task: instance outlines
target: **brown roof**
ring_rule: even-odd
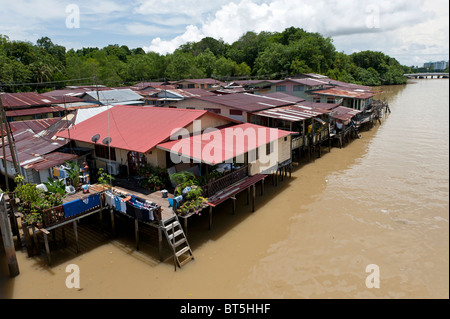
[[[7,93],[1,94],[2,105],[7,109],[10,108],[25,108],[33,106],[48,106],[54,103],[54,99],[50,97],[39,94],[35,92],[27,92],[23,93]]]
[[[205,101],[222,105],[228,107],[248,112],[255,112],[266,109],[283,106],[296,104],[288,99],[279,99],[264,95],[258,95],[247,93],[238,93],[236,94],[221,95],[215,96],[210,96],[198,97],[199,100]]]
[[[57,106],[53,106],[49,107],[37,107],[26,109],[21,109],[9,111],[6,111],[6,116],[9,117],[15,117],[33,115],[49,113],[64,111],[64,108]]]
[[[328,88],[330,89],[319,90],[312,92],[315,94],[319,95],[334,96],[350,98],[362,99],[366,99],[374,96],[374,93],[369,91],[363,90],[354,90],[342,88]]]

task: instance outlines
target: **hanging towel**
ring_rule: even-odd
[[[55,177],[59,177],[59,169],[55,167],[53,169],[53,174]]]
[[[100,206],[100,198],[98,194],[95,194],[95,195],[87,197],[87,198],[75,200],[64,204],[63,205],[65,216],[67,218],[80,214],[89,210],[97,206]]]
[[[109,192],[105,192],[105,199],[106,205],[108,205],[110,207],[114,207],[115,203],[114,202],[114,196],[113,194]]]
[[[117,211],[121,211],[121,198],[119,196],[115,196],[114,198],[115,208]]]
[[[67,178],[67,174],[65,170],[61,168],[59,170],[59,177],[62,178]]]

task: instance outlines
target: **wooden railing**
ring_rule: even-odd
[[[62,221],[66,219],[62,205],[58,205],[60,206],[53,207],[49,209],[42,211],[43,223],[44,227],[48,227]]]
[[[248,176],[248,164],[220,178],[210,182],[202,187],[204,191],[205,197],[209,197],[213,195],[231,185]]]

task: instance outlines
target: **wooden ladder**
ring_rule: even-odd
[[[190,261],[194,259],[193,253],[188,242],[185,234],[183,230],[176,214],[168,219],[161,221],[161,227],[164,232],[169,244],[173,251],[174,256],[175,272],[178,265],[179,269],[184,265]]]

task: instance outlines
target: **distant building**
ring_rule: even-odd
[[[442,70],[446,69],[449,65],[449,61],[440,61],[436,62],[432,62],[424,63],[424,68],[429,68],[435,70]]]

